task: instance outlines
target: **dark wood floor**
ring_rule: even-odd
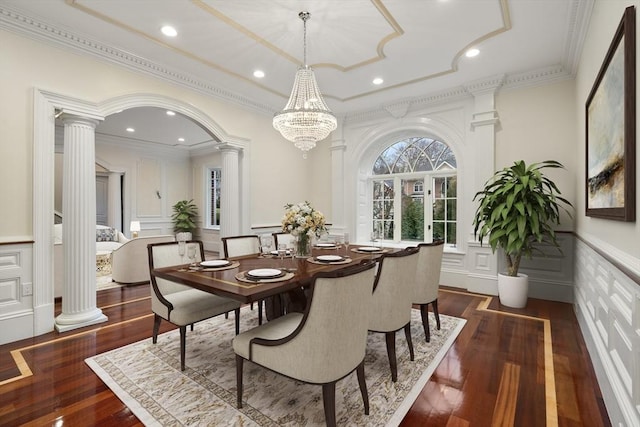
[[[441,313],[465,318],[468,322],[403,421],[402,426],[606,426],[610,425],[589,357],[571,305],[531,299],[525,310],[502,309],[494,298],[461,292],[443,287],[438,298]],[[0,425],[130,426],[141,424],[132,413],[84,363],[85,358],[150,337],[153,323],[148,286],[98,291],[98,305],[109,318],[107,323],[64,333],[51,333],[0,347]],[[161,332],[169,330],[170,326],[164,321]]]

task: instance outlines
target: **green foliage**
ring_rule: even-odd
[[[197,207],[192,200],[183,200],[176,202],[173,206],[173,210],[172,219],[174,223],[174,232],[193,232],[196,228],[196,221],[198,214]]]
[[[408,196],[403,196],[402,221],[402,240],[413,240],[424,241],[424,209],[422,201],[417,201]]]
[[[571,213],[560,203],[572,206],[569,201],[559,196],[561,194],[556,185],[540,171],[545,168],[564,168],[560,162],[548,160],[527,166],[524,161],[518,161],[512,166],[497,172],[485,185],[483,190],[476,193],[473,200],[479,199],[479,205],[476,211],[474,221],[474,234],[481,243],[486,235],[493,252],[498,248],[502,248],[506,254],[509,276],[517,276],[522,255],[531,258],[535,243],[546,242],[559,249],[553,225],[560,223],[560,207],[571,217]]]

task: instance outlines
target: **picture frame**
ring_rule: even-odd
[[[635,6],[629,6],[625,11],[586,102],[586,153],[585,216],[631,222],[635,221],[636,187],[635,183],[636,97],[636,71],[635,61],[636,41]]]

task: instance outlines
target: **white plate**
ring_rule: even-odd
[[[231,263],[227,260],[210,260],[206,261],[203,261],[199,264],[203,267],[220,267],[229,265]]]
[[[376,252],[381,251],[381,248],[375,247],[358,247],[357,250],[365,252]]]
[[[331,243],[318,243],[314,246],[324,248],[335,248],[336,246],[335,244]]]
[[[282,275],[282,274],[281,270],[275,269],[263,268],[265,269],[256,269],[248,271],[246,274],[253,277],[266,278],[271,278],[276,277]]]
[[[317,260],[327,262],[332,262],[341,261],[345,259],[341,256],[335,255],[321,255],[316,257]]]
[[[279,254],[277,250],[274,250],[270,252],[271,254],[275,256],[279,256]],[[290,256],[291,254],[290,250],[287,250],[285,254],[285,256]]]

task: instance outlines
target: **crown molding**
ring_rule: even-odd
[[[56,28],[46,23],[20,13],[0,3],[0,27],[37,41],[41,41],[68,49],[85,53],[113,64],[119,65],[134,71],[150,74],[165,81],[223,100],[260,113],[272,115],[274,111],[273,107],[255,102],[242,96],[235,94],[189,75],[159,65],[143,58],[60,28]]]

